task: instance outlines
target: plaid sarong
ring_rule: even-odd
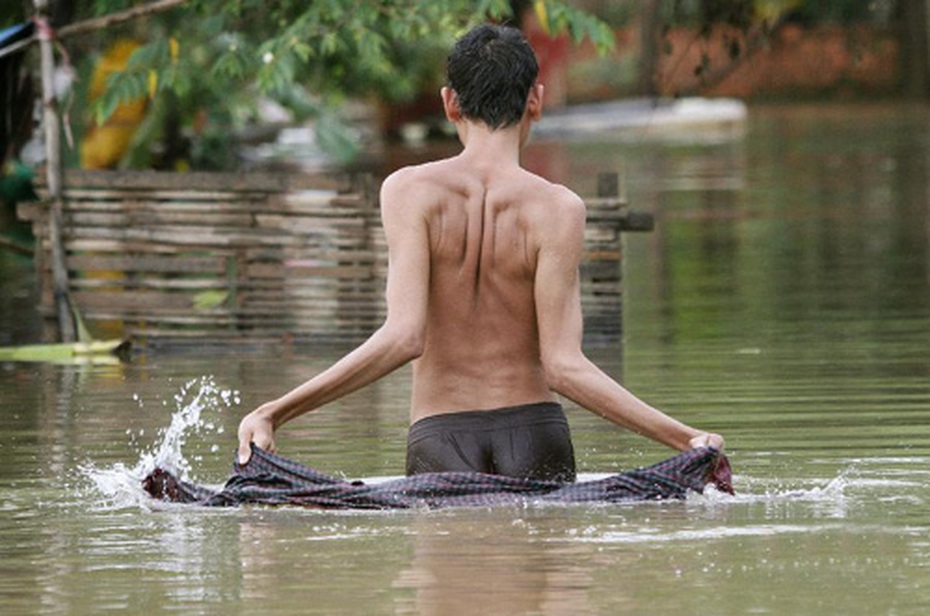
[[[143,480],[143,487],[153,497],[160,500],[209,506],[233,506],[245,504],[283,505],[330,509],[392,509],[485,506],[519,503],[603,503],[684,498],[689,491],[702,492],[706,484],[713,483],[721,490],[733,494],[729,461],[716,449],[705,447],[689,450],[649,467],[625,472],[601,479],[569,483],[517,478],[472,472],[445,472],[420,474],[374,483],[338,479],[277,455],[266,452],[252,445],[252,458],[244,466],[234,462],[234,474],[219,492],[182,481],[163,469],[156,469]]]

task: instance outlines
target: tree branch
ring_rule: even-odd
[[[111,25],[128,21],[139,17],[162,12],[184,5],[189,0],[158,0],[151,3],[137,6],[133,8],[96,18],[89,19],[61,27],[55,33],[56,37],[60,39],[69,36],[84,34],[105,28]],[[0,50],[0,58],[17,52],[38,40],[35,34],[12,45]]]
[[[184,5],[189,0],[158,0],[151,3],[137,6],[126,10],[113,13],[100,17],[86,20],[61,27],[57,32],[59,38],[91,32],[105,28],[111,25],[131,20],[143,16],[163,12]]]

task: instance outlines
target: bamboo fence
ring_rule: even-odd
[[[387,260],[376,195],[370,178],[337,179],[278,174],[249,174],[70,171],[65,175],[60,231],[71,297],[86,322],[115,324],[124,335],[143,345],[237,341],[262,342],[288,339],[339,342],[358,342],[377,328],[385,314],[383,294]],[[582,276],[582,292],[588,340],[617,340],[622,332],[622,230],[648,230],[652,219],[630,213],[622,199],[616,196],[616,176],[603,176],[598,196],[587,200],[589,213]],[[18,216],[33,223],[41,312],[51,319],[56,315],[50,211],[45,203],[21,203]]]

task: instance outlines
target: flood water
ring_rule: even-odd
[[[724,433],[735,472],[736,497],[710,492],[678,502],[599,506],[510,507],[381,513],[254,508],[219,510],[150,505],[138,489],[139,474],[157,458],[170,460],[198,482],[221,483],[230,471],[237,420],[253,406],[295,385],[336,358],[340,349],[316,347],[233,350],[214,347],[137,355],[130,365],[57,366],[0,362],[0,610],[5,614],[96,614],[104,611],[262,614],[927,614],[930,610],[930,114],[926,107],[859,106],[753,107],[744,138],[713,143],[624,137],[584,143],[533,145],[526,162],[585,194],[593,194],[596,172],[622,168],[625,188],[635,208],[654,212],[657,229],[627,237],[624,345],[593,346],[591,355],[636,393],[685,422]],[[408,374],[403,372],[279,431],[278,450],[325,471],[350,477],[400,474],[403,466]],[[607,472],[658,461],[670,452],[568,405],[581,472]],[[0,344],[24,343],[35,335],[30,263],[0,252]]]

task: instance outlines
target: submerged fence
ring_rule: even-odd
[[[335,341],[358,341],[373,332],[386,313],[383,295],[387,258],[377,201],[377,187],[365,176],[342,180],[285,174],[248,174],[129,172],[69,172],[65,179],[62,237],[71,296],[86,323],[118,328],[121,334],[143,343],[199,342],[203,340],[264,342],[285,339]],[[616,193],[616,176],[602,176],[597,197],[589,198],[585,256],[582,268],[582,296],[588,339],[616,340],[622,332],[622,231],[651,229],[650,216],[631,214]],[[42,314],[54,318],[55,306],[48,213],[44,203],[20,204],[18,216],[31,222],[36,239],[36,261]]]

